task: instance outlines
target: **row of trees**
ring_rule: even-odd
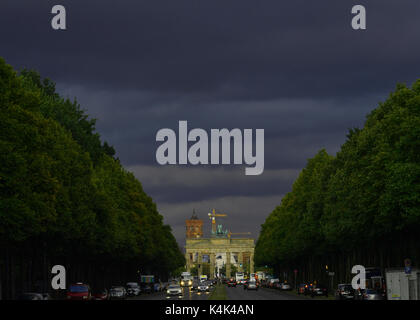
[[[5,297],[13,297],[17,289],[31,289],[40,278],[45,280],[46,269],[53,263],[72,265],[71,272],[79,277],[87,277],[82,270],[103,270],[113,275],[126,274],[126,270],[165,274],[185,264],[183,256],[168,226],[163,224],[163,219],[152,200],[143,190],[141,183],[121,166],[113,148],[106,143],[102,143],[99,136],[95,131],[95,120],[89,118],[76,101],[65,100],[56,93],[54,84],[48,79],[42,80],[37,72],[25,70],[18,74],[0,58],[0,248],[0,280]]]
[[[393,267],[403,265],[403,259],[409,257],[415,263],[420,264],[420,235],[418,231],[420,224],[420,79],[410,88],[400,84],[387,100],[368,115],[363,129],[353,129],[348,132],[347,139],[336,156],[331,156],[323,149],[310,160],[293,185],[293,190],[283,198],[281,204],[271,213],[262,226],[261,233],[256,245],[256,264],[273,266],[277,272],[287,271],[290,276],[293,269],[297,269],[302,280],[326,279],[325,266],[334,271],[341,281],[349,280],[352,265],[361,264],[366,266]]]

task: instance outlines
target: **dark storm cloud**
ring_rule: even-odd
[[[89,106],[89,113],[100,120],[97,125],[99,130],[109,142],[116,146],[119,155],[124,163],[130,166],[138,164],[156,164],[155,153],[158,144],[155,140],[156,132],[161,128],[171,128],[178,132],[178,120],[188,120],[189,129],[200,127],[207,130],[214,128],[265,128],[265,169],[286,168],[300,168],[305,165],[307,158],[312,157],[319,149],[324,148],[333,153],[338,150],[339,145],[344,141],[347,129],[363,125],[364,116],[384,97],[373,95],[368,97],[348,99],[284,99],[268,101],[205,101],[186,95],[158,95],[127,91],[117,92],[95,91],[68,87],[62,90],[66,96],[77,96],[82,105]]]
[[[114,145],[123,164],[141,180],[145,189],[155,200],[165,219],[173,228],[178,240],[182,242],[185,220],[194,208],[205,216],[212,207],[230,214],[225,222],[232,231],[251,231],[256,238],[261,223],[291,188],[293,182],[306,161],[322,148],[333,154],[339,149],[349,128],[362,125],[366,114],[384,100],[397,82],[411,83],[419,77],[420,65],[420,2],[409,0],[382,0],[356,1],[367,8],[367,31],[355,32],[350,27],[352,0],[287,1],[273,0],[258,1],[184,0],[102,1],[63,0],[59,2],[67,8],[68,31],[53,31],[50,26],[51,10],[56,1],[42,1],[2,0],[0,4],[0,55],[16,68],[33,68],[57,82],[59,92],[71,98],[76,97],[89,114],[98,119],[97,128],[102,137]],[[188,120],[189,128],[265,128],[265,171],[260,177],[244,176],[244,167],[159,167],[155,160],[155,134],[161,128],[168,127],[177,130],[178,120]]]
[[[113,90],[130,88],[161,92],[199,93],[211,97],[271,99],[282,97],[303,97],[345,95],[390,89],[396,80],[411,80],[416,76],[412,69],[420,53],[418,41],[420,30],[416,25],[420,4],[413,1],[368,1],[367,7],[369,16],[367,32],[354,32],[350,27],[350,11],[353,1],[320,0],[316,1],[199,1],[118,1],[62,1],[67,6],[69,31],[54,32],[49,25],[51,1],[17,1],[3,3],[2,36],[4,54],[13,63],[39,66],[56,80],[88,85],[94,85]],[[411,50],[406,50],[408,40]],[[50,63],[53,56],[55,63]]]
[[[299,169],[289,169],[267,170],[261,176],[255,177],[245,176],[243,170],[228,170],[227,168],[219,167],[212,168],[206,167],[198,167],[192,168],[169,166],[162,167],[142,166],[127,167],[132,172],[139,178],[147,192],[153,194],[159,194],[155,199],[158,203],[163,202],[167,203],[188,202],[198,201],[196,199],[205,199],[210,200],[224,197],[228,195],[247,197],[254,197],[275,196],[286,193],[293,182],[297,177],[299,173]]]

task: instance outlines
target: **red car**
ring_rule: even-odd
[[[235,280],[233,278],[231,279],[227,282],[228,287],[236,287],[237,284]]]
[[[70,300],[91,300],[92,296],[90,287],[86,284],[81,283],[77,283],[69,286],[69,288],[67,292],[67,299]]]
[[[104,290],[99,290],[95,291],[95,289],[92,293],[92,299],[95,300],[109,300],[110,298],[110,297],[109,293],[107,289],[102,289]]]
[[[307,288],[307,284],[300,284],[301,285],[298,285],[297,292],[300,296],[300,294],[305,294],[306,288]]]

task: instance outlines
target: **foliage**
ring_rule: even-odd
[[[367,116],[364,128],[350,130],[347,139],[335,157],[329,155],[322,149],[314,158],[310,159],[293,185],[292,191],[283,198],[281,203],[269,216],[263,225],[256,247],[256,264],[261,265],[286,265],[313,256],[320,256],[351,249],[366,243],[374,243],[381,239],[415,231],[420,225],[420,79],[410,88],[400,84],[390,97]]]
[[[116,151],[107,143],[102,143],[99,136],[95,131],[95,120],[89,118],[76,101],[61,98],[55,91],[55,85],[48,79],[42,80],[37,72],[25,70],[18,74],[0,58],[0,115],[2,122],[0,133],[0,245],[22,246],[28,243],[46,243],[50,252],[55,254],[95,257],[107,260],[128,262],[168,272],[184,265],[184,260],[169,226],[163,224],[163,220],[151,198],[145,194],[141,184],[133,175],[125,170],[114,156]]]

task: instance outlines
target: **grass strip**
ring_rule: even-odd
[[[222,284],[217,284],[214,289],[209,296],[208,300],[227,300],[226,286]]]

